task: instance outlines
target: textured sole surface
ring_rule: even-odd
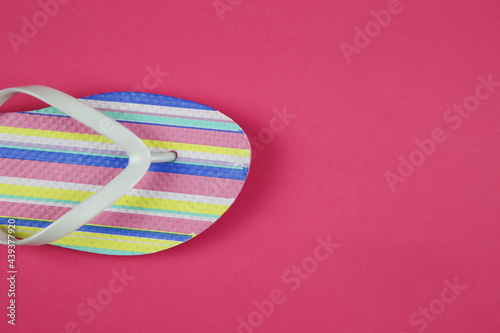
[[[213,224],[231,205],[239,193],[248,174],[251,148],[246,135],[238,125],[222,113],[197,103],[155,94],[122,92],[96,95],[81,100],[116,120],[140,137],[152,152],[168,149],[177,151],[178,157],[175,162],[152,164],[144,178],[130,191],[105,211],[77,231],[51,244],[74,249],[102,254],[131,255],[152,253],[170,248],[192,238]],[[9,218],[15,220],[17,237],[24,238],[41,230],[104,186],[128,165],[128,157],[121,148],[96,132],[54,108],[50,107],[36,111],[0,114],[0,229],[6,230]]]

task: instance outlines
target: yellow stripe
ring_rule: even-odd
[[[40,137],[81,141],[108,143],[114,143],[105,137],[100,135],[86,134],[66,132],[32,129],[18,128],[12,127],[0,126],[0,133]],[[151,140],[142,140],[145,144],[147,146],[151,148],[159,148],[175,150],[181,150],[208,153],[221,154],[225,155],[250,157],[250,151],[246,149],[229,148],[213,146],[191,144]]]
[[[200,145],[184,143],[171,142],[148,140],[142,140],[145,144],[147,146],[151,148],[158,148],[176,150],[193,151],[200,152],[226,155],[237,156],[249,157],[251,152],[247,149],[243,149],[229,148],[213,146]]]
[[[130,196],[125,195],[113,204],[113,206],[123,206],[147,208],[168,210],[184,212],[207,214],[216,215],[222,215],[228,209],[230,205],[221,205],[201,203],[174,200],[153,198],[146,197]],[[6,184],[0,184],[0,194],[7,195],[59,200],[66,200],[82,202],[95,193],[93,192],[48,188]]]
[[[104,235],[100,234],[76,231],[65,237],[64,237],[50,244],[64,245],[79,246],[104,249],[109,249],[127,251],[150,253],[160,251],[182,243],[177,241],[162,240],[114,235]],[[43,228],[27,227],[16,226],[16,237],[21,238],[25,238],[32,235],[35,232],[39,232]],[[149,244],[126,242],[131,241],[149,243]],[[71,237],[72,236],[80,236],[91,237],[93,238]],[[1,225],[0,229],[6,230],[6,226]]]

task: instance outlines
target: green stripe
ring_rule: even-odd
[[[149,252],[139,252],[127,251],[119,250],[107,249],[95,248],[79,246],[64,245],[54,244],[50,244],[52,245],[70,249],[88,252],[100,254],[115,255],[129,255],[127,256],[134,255],[140,255],[149,254]]]
[[[210,121],[206,120],[188,119],[179,118],[137,114],[108,111],[99,111],[116,120],[148,123],[156,125],[160,124],[163,125],[169,125],[191,127],[212,129],[234,131],[241,131],[241,128],[236,123],[230,122]],[[66,116],[68,115],[53,107],[50,107],[39,110],[33,112],[38,113],[42,113],[54,115]]]
[[[186,212],[157,209],[153,208],[141,207],[126,206],[118,205],[111,205],[110,208],[118,208],[130,210],[143,211],[153,212],[168,213],[179,215],[183,215],[199,217],[217,218],[221,217],[218,215]],[[25,200],[34,201],[38,201],[52,203],[72,204],[76,205],[82,203],[79,201],[75,201],[56,199],[44,198],[40,198],[20,196],[8,195],[0,194],[0,198],[20,199]]]
[[[37,201],[53,203],[59,203],[72,204],[76,205],[82,203],[79,201],[61,200],[57,199],[43,198],[39,198],[20,196],[10,195],[0,194],[0,198],[20,199],[28,200],[33,201]]]
[[[112,205],[111,208],[118,208],[145,211],[153,212],[168,213],[180,215],[184,215],[200,217],[217,218],[221,217],[219,216],[221,215],[206,214],[198,213],[184,212],[168,210],[157,209],[144,207],[133,207],[116,205]]]

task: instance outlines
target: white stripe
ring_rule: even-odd
[[[164,213],[159,212],[145,211],[116,208],[110,207],[104,211],[107,211],[121,213],[127,213],[139,215],[166,217],[193,220],[213,223],[218,219],[216,218],[195,216],[178,214]],[[9,202],[18,203],[39,205],[44,206],[61,207],[72,208],[76,206],[75,204],[71,204],[48,202],[44,202],[32,200],[19,199],[7,198],[0,198],[0,202]]]
[[[0,140],[5,141],[9,141],[19,143],[29,143],[36,142],[37,144],[41,144],[55,146],[71,147],[91,149],[107,150],[117,152],[123,152],[123,149],[117,145],[113,143],[96,142],[80,140],[73,140],[57,138],[52,138],[14,134],[0,133]],[[249,163],[249,157],[211,153],[193,151],[181,150],[175,149],[178,154],[185,158],[201,159],[204,160],[229,162],[233,163],[237,166],[244,165]],[[165,151],[165,148],[148,148],[153,152],[160,152]],[[115,155],[118,156],[125,156],[123,155]]]
[[[129,196],[180,201],[198,203],[220,205],[230,205],[234,202],[234,198],[223,198],[208,196],[196,195],[159,191],[136,189],[130,189],[125,195]],[[5,184],[26,186],[55,189],[79,191],[94,193],[103,188],[105,186],[97,185],[63,182],[46,180],[23,178],[0,176],[0,184]]]
[[[123,111],[129,111],[141,113],[153,113],[159,115],[179,116],[201,118],[215,120],[232,121],[229,117],[218,111],[203,110],[197,109],[162,106],[117,102],[84,99],[79,101],[81,101],[97,109],[107,109]]]

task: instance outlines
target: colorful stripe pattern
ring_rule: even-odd
[[[179,156],[175,162],[152,164],[144,178],[128,193],[91,221],[76,231],[52,244],[73,249],[103,254],[134,255],[157,252],[179,244],[194,237],[210,226],[228,209],[239,193],[248,174],[251,148],[246,135],[238,125],[220,112],[196,103],[170,97],[144,93],[110,93],[87,97],[81,100],[121,123],[141,138],[151,151],[175,150]],[[94,131],[52,107],[35,111],[0,114],[0,229],[6,230],[9,218],[16,221],[17,238],[25,238],[41,230],[104,186],[128,165],[128,157],[120,147]]]

